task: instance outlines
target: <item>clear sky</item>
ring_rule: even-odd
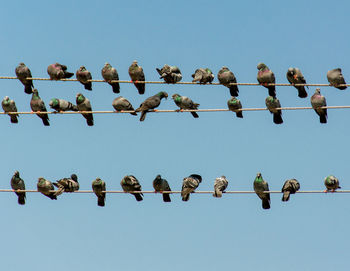
[[[94,194],[64,194],[55,202],[38,193],[28,193],[26,206],[18,206],[15,194],[2,192],[0,199],[2,210],[2,237],[0,249],[3,270],[121,270],[282,270],[348,270],[350,200],[348,194],[292,194],[290,202],[282,203],[280,194],[272,194],[271,210],[263,210],[257,195],[225,195],[220,200],[208,195],[191,195],[190,202],[182,202],[179,195],[173,195],[171,204],[163,203],[160,195],[146,194],[143,202],[137,202],[130,194],[107,195],[106,208],[99,208]],[[341,66],[345,77],[350,83],[348,1],[220,1],[178,1],[52,1],[6,1],[0,11],[0,43],[1,55],[0,76],[15,76],[14,70],[20,61],[26,63],[34,77],[48,77],[46,70],[49,64],[57,62],[67,65],[72,73],[84,64],[95,79],[101,79],[101,69],[107,61],[117,68],[121,80],[128,80],[128,66],[136,59],[143,68],[147,80],[160,80],[155,68],[167,64],[180,66],[184,81],[190,81],[192,73],[199,67],[210,67],[216,75],[224,64],[234,72],[239,82],[256,82],[257,62],[264,62],[273,70],[277,82],[287,83],[285,75],[289,66],[299,67],[309,83],[327,83],[326,72]],[[203,180],[198,190],[211,190],[215,178],[224,174],[229,181],[228,190],[251,190],[256,173],[260,171],[272,190],[280,190],[286,178],[297,178],[303,190],[324,189],[323,178],[331,173],[337,176],[343,189],[350,189],[347,161],[349,154],[349,110],[329,110],[328,124],[321,125],[315,111],[283,111],[284,124],[276,126],[269,112],[244,112],[244,119],[237,119],[232,112],[200,113],[199,119],[180,113],[149,114],[143,123],[129,114],[95,115],[95,125],[89,128],[81,115],[50,115],[51,127],[44,127],[37,116],[20,116],[18,125],[10,124],[8,116],[0,116],[2,147],[2,169],[0,173],[0,188],[10,188],[10,179],[15,170],[19,170],[28,189],[36,189],[37,178],[42,176],[52,181],[77,173],[82,191],[91,189],[91,182],[98,176],[107,182],[107,189],[119,190],[121,177],[131,173],[138,178],[144,190],[151,190],[154,177],[159,173],[168,180],[173,190],[181,189],[182,179],[192,173],[202,174]],[[185,95],[200,103],[200,108],[225,108],[230,93],[224,86],[147,85],[145,94],[141,96],[132,84],[121,84],[121,93],[136,107],[146,98],[160,91]],[[94,83],[92,92],[86,91],[80,83],[35,81],[34,85],[47,105],[53,96],[75,102],[75,95],[80,92],[90,99],[94,110],[112,110],[112,100],[117,96],[106,83]],[[24,94],[22,84],[16,80],[0,80],[2,97],[7,95],[15,100],[19,111],[30,111],[30,95]],[[242,87],[239,96],[244,107],[264,107],[267,90],[260,86]],[[308,90],[309,98],[299,99],[295,88],[277,86],[277,94],[283,106],[309,106],[314,87]],[[321,89],[329,105],[350,105],[349,91],[326,87]],[[163,100],[159,109],[177,109],[172,99]]]

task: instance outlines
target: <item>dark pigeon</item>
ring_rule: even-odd
[[[139,64],[137,62],[135,59],[131,65],[128,71],[129,75],[135,86],[138,90],[139,94],[144,94],[145,92],[145,83],[139,83],[136,81],[145,81],[145,76],[142,67],[137,65]]]
[[[294,194],[300,189],[300,185],[298,181],[295,179],[288,179],[290,180],[286,180],[283,186],[281,192],[282,190],[283,195],[282,197],[282,201],[288,201],[290,197],[290,194]]]
[[[114,80],[118,81],[119,80],[119,76],[117,70],[114,68],[107,62],[102,69],[101,74],[105,81],[112,86],[112,89],[114,93],[120,93],[120,86],[118,82],[110,82]]]
[[[243,112],[239,110],[242,109],[242,105],[240,101],[240,100],[235,97],[230,97],[232,98],[228,100],[227,105],[228,105],[228,109],[236,113],[236,117],[241,118],[243,118]]]
[[[288,81],[292,84],[306,84],[306,81],[303,75],[300,70],[301,69],[291,67],[291,68],[288,69],[286,76]],[[295,87],[298,91],[298,97],[302,98],[306,98],[308,95],[306,91],[304,86],[295,86]]]
[[[269,187],[267,182],[264,180],[263,179],[261,173],[258,173],[254,181],[253,188],[254,186],[254,190],[258,196],[262,201],[262,208],[265,209],[270,209],[270,194],[268,193],[264,193],[264,191],[269,191]]]
[[[92,183],[92,187],[93,191],[97,197],[98,199],[98,203],[97,201],[98,206],[103,207],[105,206],[106,193],[103,191],[106,191],[106,185],[104,181],[99,178],[96,178]]]
[[[279,109],[277,110],[276,108],[281,108],[281,105],[277,97],[268,96],[265,101],[265,103],[267,107],[271,114],[273,114],[273,122],[276,124],[282,124],[283,122],[282,115],[282,111]]]
[[[239,95],[239,90],[237,85],[229,85],[232,83],[237,83],[235,76],[229,69],[228,67],[224,66],[223,66],[218,73],[217,77],[218,77],[219,82],[228,88],[229,88],[230,92],[230,95],[236,97]]]
[[[47,69],[47,73],[49,74],[51,80],[58,80],[71,78],[74,74],[67,71],[67,66],[58,63],[54,63],[54,64],[49,65]]]
[[[83,94],[79,93],[76,96],[76,101],[77,107],[79,111],[92,111],[92,108],[89,99],[84,96]],[[94,125],[93,114],[91,113],[82,113],[83,116],[86,120],[88,126],[92,126]]]
[[[47,110],[44,102],[40,97],[37,89],[34,89],[30,103],[31,108],[33,112],[37,114],[36,115],[41,118],[44,125],[46,126],[50,126],[48,114],[43,113],[45,114],[36,113],[37,112],[47,112]]]
[[[17,77],[21,82],[24,86],[24,92],[28,94],[32,94],[32,89],[34,89],[32,79],[26,79],[28,78],[32,78],[32,75],[30,69],[23,63],[18,63],[20,64],[16,67],[15,72]]]
[[[202,180],[202,177],[199,175],[197,174],[193,174],[188,177],[186,177],[183,179],[183,183],[181,193],[182,201],[188,201],[190,197],[190,193],[193,193],[197,187],[198,187]]]
[[[327,106],[326,99],[322,94],[321,96],[320,90],[321,89],[317,88],[311,98],[311,104],[316,113],[319,115],[320,119],[320,123],[327,123],[327,109],[323,109],[319,107]]]
[[[88,80],[92,80],[92,76],[90,72],[84,67],[86,66],[81,66],[76,72],[76,77],[79,82],[85,86],[83,87],[87,90],[92,90],[92,82]]]
[[[17,112],[17,108],[15,103],[13,99],[12,101],[8,96],[5,96],[1,104],[3,109],[5,113]],[[17,114],[7,114],[11,117],[10,118],[11,123],[18,123],[18,119],[19,115]]]
[[[135,176],[131,175],[124,176],[120,183],[124,192],[128,192],[141,191],[141,186]],[[136,200],[138,201],[142,201],[144,199],[142,198],[143,194],[141,193],[132,193],[130,194],[134,195]]]
[[[25,190],[25,184],[23,180],[23,178],[22,180],[18,171],[15,171],[15,172],[11,179],[11,188],[14,190]],[[18,197],[18,204],[23,205],[25,204],[26,194],[25,192],[15,192]]]
[[[197,110],[200,104],[196,103],[195,103],[189,98],[185,96],[181,96],[178,94],[173,94],[172,97],[176,105],[181,109],[190,110],[192,109]],[[197,113],[195,112],[190,112],[194,118],[198,118],[199,117]]]
[[[258,72],[257,79],[259,83],[268,89],[269,96],[276,97],[276,93],[275,86],[268,86],[267,84],[273,83],[274,85],[275,83],[275,76],[273,72],[263,63],[258,63],[257,68],[259,70]]]
[[[155,179],[153,181],[153,186],[155,190],[155,192],[160,192],[162,193],[164,191],[171,191],[170,187],[167,181],[167,180],[161,178],[161,175],[157,175]],[[162,194],[163,198],[163,201],[166,202],[171,202],[170,194],[168,193],[164,193]]]
[[[158,107],[160,104],[162,98],[167,98],[168,96],[168,94],[167,93],[162,91],[162,92],[157,93],[157,94],[146,99],[140,106],[140,107],[135,110],[137,112],[141,112],[141,114],[140,121],[144,121],[147,113],[150,110]]]

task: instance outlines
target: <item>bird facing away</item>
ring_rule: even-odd
[[[1,104],[3,109],[5,113],[16,112],[17,112],[17,108],[15,103],[13,99],[12,101],[8,96],[5,96]],[[10,118],[10,122],[13,123],[18,123],[18,114],[9,114]]]
[[[32,75],[30,69],[23,63],[18,63],[20,64],[16,67],[15,72],[17,77],[21,82],[24,86],[24,92],[28,94],[32,94],[32,89],[34,88],[33,84],[32,79],[26,79],[28,78],[32,78]]]
[[[56,63],[49,65],[47,69],[47,73],[49,74],[51,80],[58,80],[71,78],[74,74],[67,71],[67,67],[68,66],[57,63]]]
[[[283,122],[282,115],[282,111],[279,109],[277,110],[276,108],[281,108],[281,105],[277,97],[268,96],[265,100],[265,103],[267,107],[271,114],[273,114],[273,122],[276,124],[282,124]]]
[[[221,177],[216,178],[214,184],[214,191],[213,196],[217,198],[221,198],[223,193],[227,187],[228,185],[228,181],[225,176],[221,176]]]
[[[219,82],[228,88],[229,88],[230,92],[230,95],[236,97],[239,95],[239,90],[237,85],[229,85],[232,83],[237,83],[235,76],[229,69],[228,67],[224,66],[223,66],[218,73],[217,77],[218,77]]]
[[[241,118],[243,118],[243,112],[239,110],[242,109],[242,105],[240,101],[240,100],[235,97],[232,96],[231,99],[229,99],[227,103],[228,109],[236,113],[236,117]]]
[[[291,66],[288,70],[286,75],[287,79],[290,83],[291,84],[306,84],[306,81],[303,75],[300,70],[300,69],[292,67]],[[302,98],[306,98],[308,95],[306,91],[304,86],[294,86],[298,91],[298,97]]]
[[[138,63],[135,59],[132,64],[130,66],[128,72],[130,77],[133,82],[139,93],[140,94],[144,94],[145,92],[145,83],[139,83],[136,81],[145,81],[145,76],[142,67],[138,65]]]
[[[320,119],[320,123],[327,123],[327,109],[323,109],[319,107],[327,106],[326,99],[322,94],[321,96],[320,89],[318,88],[316,88],[315,93],[312,95],[311,100],[311,104],[316,113],[318,114]]]
[[[84,96],[83,94],[79,93],[76,96],[76,101],[77,107],[79,111],[92,111],[92,108],[89,99]],[[94,125],[93,114],[91,113],[82,113],[83,116],[86,120],[88,126],[92,126]]]
[[[11,188],[14,190],[25,190],[25,184],[23,180],[23,178],[22,180],[18,171],[15,171],[15,172],[11,179]],[[25,192],[15,192],[18,197],[18,204],[23,205],[25,204],[26,194]]]
[[[156,69],[160,76],[160,79],[164,79],[165,82],[174,84],[182,80],[182,75],[180,69],[176,66],[170,66],[166,64],[161,68],[162,69],[156,68]]]
[[[74,105],[70,102],[63,99],[53,98],[52,98],[49,103],[49,106],[53,109],[57,111],[55,112],[70,111],[78,111],[78,109],[76,105]]]
[[[76,77],[79,82],[84,85],[84,88],[91,91],[92,89],[92,82],[88,80],[92,80],[92,76],[90,72],[84,67],[86,66],[81,66],[76,72]]]
[[[342,70],[340,68],[336,68],[336,69],[331,70],[327,72],[327,77],[329,84],[341,90],[344,90],[348,87],[346,86],[338,86],[341,85],[346,84],[345,80],[342,74]]]
[[[55,194],[56,196],[60,195],[64,192],[71,192],[78,191],[79,189],[79,185],[78,178],[76,174],[73,174],[69,177],[71,178],[65,178],[61,179],[56,182],[53,182],[53,185],[57,187],[58,189]]]
[[[294,194],[300,189],[300,185],[298,181],[295,179],[288,179],[290,180],[286,180],[282,188],[281,192],[283,193],[282,200],[283,201],[288,201],[290,197],[290,194]]]
[[[273,72],[263,63],[258,63],[257,67],[258,71],[257,79],[259,83],[268,89],[269,96],[276,97],[276,93],[275,86],[269,86],[268,84],[272,83],[275,84],[275,76]]]
[[[155,192],[160,192],[162,193],[164,191],[171,191],[170,187],[166,179],[161,178],[161,175],[157,175],[155,179],[153,181],[153,187],[155,190]],[[164,193],[162,194],[163,198],[163,201],[166,202],[171,202],[170,194],[168,193]]]
[[[199,84],[203,84],[212,83],[212,82],[214,79],[214,75],[210,69],[208,68],[200,68],[196,70],[194,74],[192,74],[192,78],[193,78],[192,82],[199,82]]]
[[[139,182],[134,175],[128,175],[122,178],[121,183],[120,183],[124,192],[128,192],[141,191],[141,186]],[[137,201],[141,201],[144,199],[142,198],[143,194],[141,193],[132,193],[130,194],[134,195]]]
[[[270,209],[270,194],[268,193],[264,193],[264,191],[269,191],[269,187],[267,182],[264,180],[263,179],[261,173],[258,173],[255,179],[253,184],[254,190],[258,196],[262,201],[262,208],[265,209]]]
[[[175,94],[171,96],[177,106],[181,109],[189,110],[193,109],[197,110],[200,104],[196,103],[195,103],[189,98],[185,96],[180,96],[179,94]],[[190,112],[194,118],[198,118],[199,117],[197,113],[195,112]]]
[[[119,96],[113,100],[112,105],[117,112],[126,111],[135,111],[135,110],[129,101],[125,98],[121,96]],[[137,113],[136,112],[132,112],[131,115],[135,115],[136,117]]]
[[[105,206],[106,193],[103,191],[106,191],[106,185],[104,181],[99,178],[96,178],[92,183],[92,189],[96,196],[97,196],[98,200],[97,202],[98,206],[103,207]]]
[[[327,189],[326,188],[325,192],[334,192],[339,188],[340,190],[339,182],[338,178],[332,175],[328,175],[324,180],[324,183]]]
[[[160,105],[162,98],[166,98],[167,100],[168,94],[165,92],[161,91],[155,95],[148,98],[140,105],[141,106],[134,111],[139,112],[141,112],[140,121],[144,121],[147,113],[150,109],[152,109],[156,108]]]
[[[110,81],[117,80],[117,81],[119,80],[119,76],[117,70],[113,67],[112,67],[107,61],[101,71],[102,76],[107,83],[112,86],[112,89],[114,93],[119,93],[120,91],[120,86],[118,82],[112,82]]]
[[[52,200],[57,200],[57,197],[54,191],[54,187],[52,183],[48,180],[42,177],[39,177],[38,179],[37,186],[37,190],[43,194],[44,195],[48,197]]]
[[[34,89],[30,103],[31,108],[33,112],[47,112],[47,110],[44,102],[40,97],[37,89]],[[46,126],[50,126],[48,114],[44,114],[36,113],[37,116],[41,118],[44,125]]]
[[[183,181],[182,189],[181,193],[182,201],[188,201],[190,197],[190,193],[193,193],[197,187],[198,187],[202,180],[202,178],[200,175],[196,174],[192,174],[189,176],[184,178]]]

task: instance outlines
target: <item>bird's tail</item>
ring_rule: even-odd
[[[320,117],[320,123],[327,123],[327,115],[325,114],[321,114]]]
[[[142,195],[142,193],[132,193],[135,197],[137,201],[142,201],[143,200]]]
[[[213,196],[217,198],[221,198],[222,196],[222,191],[218,190],[220,189],[215,188],[214,191]]]
[[[290,197],[290,192],[289,191],[285,191],[283,192],[282,201],[288,201]]]
[[[32,82],[31,81],[29,82],[25,85],[24,92],[27,94],[32,94]]]
[[[163,201],[166,202],[171,202],[170,194],[168,193],[164,193],[162,194],[163,198]]]
[[[25,201],[26,195],[25,193],[17,193],[18,197],[18,204],[23,205],[25,205]]]
[[[199,115],[195,112],[190,112],[194,118],[199,118]]]
[[[276,124],[282,124],[283,122],[282,116],[281,112],[276,112],[278,113],[274,113],[273,116],[273,122]]]
[[[52,200],[57,200],[57,195],[56,197],[55,193],[51,193],[46,196],[48,197]]]
[[[52,184],[58,188],[57,191],[54,192],[54,195],[57,196],[61,195],[64,191],[64,187],[60,185],[56,184],[58,183],[54,183]]]
[[[90,90],[91,92],[92,88],[92,82],[88,82],[84,84],[84,88],[87,90]]]
[[[73,73],[72,73],[64,71],[64,78],[66,79],[70,78],[75,74]]]
[[[94,124],[93,118],[91,117],[92,118],[88,118],[86,119],[88,127],[89,126],[93,126]]]
[[[263,199],[262,202],[262,208],[265,209],[270,209],[270,200],[266,199]]]
[[[298,97],[302,98],[306,98],[308,95],[306,91],[304,86],[300,87],[298,87]]]
[[[276,97],[276,93],[275,86],[268,86],[268,90],[269,96],[271,96],[275,98]]]
[[[49,119],[47,115],[44,116],[40,118],[42,118],[42,123],[43,121],[44,126],[50,126]]]
[[[105,195],[102,195],[98,196],[98,203],[97,201],[98,206],[104,207],[105,205]]]
[[[335,87],[341,90],[343,90],[347,89],[347,86],[342,86],[338,87]]]
[[[241,118],[243,118],[243,114],[242,111],[237,111],[236,113],[236,117]]]
[[[17,115],[10,115],[10,119],[11,123],[18,123],[18,119]]]
[[[231,96],[237,97],[239,94],[238,95],[239,91],[237,85],[233,85],[229,87]]]
[[[182,198],[182,201],[188,201],[190,198],[190,193],[186,192],[182,192],[181,194]]]
[[[140,121],[144,121],[145,120],[147,111],[142,111],[140,118]]]
[[[133,112],[129,114],[136,116],[137,116],[137,113],[135,112]]]
[[[111,84],[113,92],[116,93],[120,93],[120,87],[119,83],[113,83]]]
[[[145,84],[143,83],[134,83],[135,86],[138,90],[139,94],[141,94],[141,95],[145,93]]]

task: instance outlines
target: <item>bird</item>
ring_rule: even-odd
[[[304,77],[299,68],[290,67],[287,72],[286,75],[287,79],[290,83],[291,84],[306,84],[306,81]],[[306,98],[308,95],[306,91],[304,86],[294,86],[298,91],[298,97],[302,98]]]
[[[147,112],[151,109],[157,108],[159,106],[162,99],[162,98],[166,98],[167,100],[168,94],[165,92],[161,91],[155,95],[148,98],[140,105],[141,106],[134,111],[139,112],[141,112],[140,121],[144,121],[146,117]]]
[[[342,70],[340,68],[336,68],[336,69],[329,70],[327,73],[327,77],[329,84],[341,90],[344,90],[348,87],[346,86],[338,86],[341,85],[346,84],[345,80],[342,74]]]
[[[125,98],[121,96],[119,96],[113,100],[112,105],[117,112],[126,111],[135,111],[135,110],[129,101]],[[132,112],[129,114],[137,116],[136,115],[138,114],[136,112]]]
[[[5,96],[1,104],[3,109],[5,113],[17,112],[17,108],[15,103],[13,99],[12,101],[8,96]],[[18,123],[18,114],[9,114],[10,118],[10,122],[13,123]]]
[[[71,174],[70,178],[65,178],[61,179],[56,182],[53,182],[53,185],[57,187],[58,189],[55,193],[56,196],[60,195],[64,192],[71,192],[78,191],[79,189],[79,185],[78,178],[76,174]]]
[[[47,110],[44,102],[40,97],[37,89],[34,89],[30,103],[31,108],[33,112],[37,112],[36,115],[41,118],[44,125],[46,126],[50,126],[48,114],[42,113],[37,113],[40,112],[47,112]]]
[[[267,107],[271,114],[273,114],[273,122],[276,124],[282,124],[283,122],[282,116],[282,112],[280,109],[276,110],[276,108],[281,108],[281,105],[279,100],[277,97],[269,96],[265,99],[265,103]]]
[[[202,178],[200,175],[196,174],[192,174],[189,176],[184,178],[181,192],[182,201],[188,201],[190,197],[190,193],[193,193],[197,187],[198,187],[202,180]]]
[[[120,86],[118,82],[110,82],[113,80],[119,81],[119,76],[117,70],[113,67],[112,67],[107,61],[101,71],[102,76],[106,82],[112,86],[112,89],[114,93],[120,93]]]
[[[49,106],[53,109],[57,111],[55,112],[70,111],[78,111],[78,110],[77,106],[68,101],[64,100],[65,99],[52,98],[49,103]]]
[[[160,79],[163,79],[166,83],[170,83],[174,84],[182,80],[182,75],[180,69],[176,66],[170,66],[167,64],[165,64],[161,69],[157,68],[156,69],[160,76]]]
[[[338,178],[332,175],[328,175],[324,180],[324,183],[326,187],[325,193],[326,192],[334,192],[339,188],[340,190],[339,182]]]
[[[300,185],[298,181],[295,179],[288,179],[290,180],[286,180],[282,188],[281,192],[283,193],[282,200],[283,201],[288,201],[290,197],[290,194],[294,194],[300,189]]]
[[[265,209],[270,209],[270,194],[268,193],[264,193],[264,191],[269,191],[269,187],[268,184],[263,178],[261,174],[262,173],[257,173],[257,175],[255,179],[253,184],[254,190],[258,196],[262,201],[262,208]]]
[[[214,184],[214,191],[213,196],[217,198],[221,198],[223,193],[227,187],[228,185],[228,181],[225,176],[221,176],[221,177],[216,178]]]
[[[192,74],[192,78],[193,78],[192,82],[199,82],[199,84],[203,84],[212,83],[213,79],[214,81],[214,76],[212,72],[209,68],[199,68],[198,70],[197,68],[194,74]]]
[[[11,187],[13,190],[25,190],[25,184],[23,180],[20,176],[20,172],[16,171],[15,172],[11,179]],[[25,204],[26,194],[25,192],[17,192],[15,191],[15,192],[18,197],[18,204],[23,205]]]
[[[99,178],[96,178],[92,183],[92,189],[96,196],[97,196],[98,200],[97,202],[98,206],[103,207],[105,206],[106,193],[102,191],[106,191],[106,185],[104,181]]]
[[[87,80],[92,80],[92,76],[90,72],[84,67],[86,66],[80,66],[80,67],[76,72],[76,77],[79,82],[85,86],[83,87],[87,90],[92,90],[92,82]]]
[[[237,83],[237,81],[235,75],[230,71],[228,67],[224,66],[219,70],[219,71],[217,76],[220,83],[221,84],[222,84],[228,88],[229,88],[231,96],[237,97],[239,92],[238,86],[236,85],[229,85],[232,83]]]
[[[124,176],[120,183],[124,192],[128,192],[141,191],[141,186],[139,182],[136,178],[135,176],[131,175],[126,175],[128,176]],[[144,199],[142,198],[143,194],[141,193],[132,193],[130,194],[134,195],[137,201],[141,201]]]
[[[32,75],[30,69],[22,62],[15,68],[15,72],[17,77],[21,82],[24,86],[24,92],[28,94],[32,94],[32,90],[34,87],[32,79],[26,79],[28,78],[32,78]]]
[[[155,190],[155,192],[160,192],[162,193],[164,191],[171,191],[170,187],[166,179],[161,178],[161,175],[157,175],[155,179],[153,181],[153,186]],[[166,202],[171,202],[170,194],[168,193],[164,193],[162,194],[163,198],[163,201]]]
[[[39,177],[38,179],[37,186],[37,190],[43,194],[44,195],[48,197],[52,200],[57,200],[57,197],[54,191],[54,187],[52,183],[48,180],[42,177]]]
[[[228,109],[236,113],[236,117],[241,118],[243,118],[243,112],[238,109],[242,109],[242,105],[240,101],[240,100],[235,97],[232,96],[231,99],[229,99],[227,103]]]
[[[268,89],[269,96],[276,97],[276,93],[275,86],[270,86],[266,85],[271,83],[274,84],[275,84],[275,76],[273,72],[263,63],[258,63],[257,68],[259,70],[258,72],[257,79],[259,83]]]
[[[320,107],[327,106],[326,99],[322,94],[321,96],[320,89],[318,88],[316,88],[315,93],[312,95],[311,100],[311,104],[316,113],[318,114],[320,119],[320,123],[327,123],[327,109],[318,108]]]
[[[47,73],[49,74],[51,80],[58,80],[71,78],[74,74],[67,71],[67,66],[59,63],[56,63],[49,65],[47,69]]]
[[[145,81],[145,76],[142,67],[138,65],[138,63],[135,59],[130,66],[128,72],[130,77],[133,82],[139,93],[140,94],[144,94],[145,92],[145,83],[139,83],[136,81]]]
[[[76,96],[76,101],[77,107],[79,111],[92,111],[92,106],[91,108],[90,100],[80,93],[79,92]],[[94,125],[93,114],[91,113],[82,113],[83,116],[86,120],[88,126],[92,126]]]
[[[200,104],[196,103],[194,103],[189,97],[178,95],[180,94],[175,94],[171,96],[177,106],[182,110],[184,109],[186,110],[190,110],[194,109],[197,110]],[[194,118],[198,118],[199,117],[197,113],[195,112],[190,112]]]

